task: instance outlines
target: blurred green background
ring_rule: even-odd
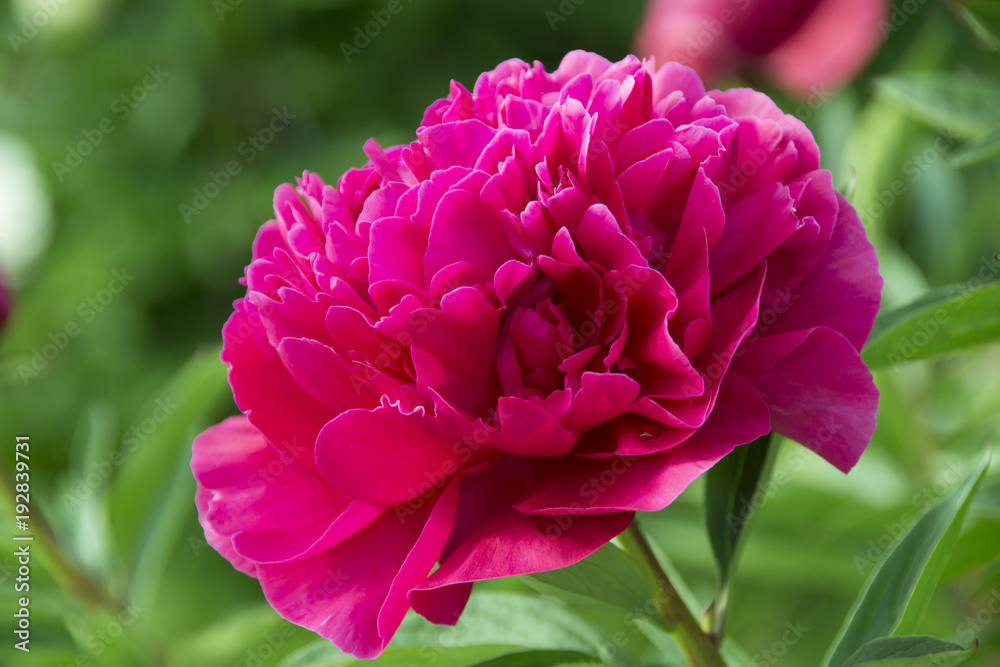
[[[0,270],[15,293],[12,318],[0,337],[0,430],[6,478],[14,462],[14,435],[31,435],[32,526],[41,532],[43,513],[53,533],[48,545],[37,541],[32,573],[32,652],[19,653],[6,629],[0,642],[0,663],[14,665],[274,665],[316,636],[282,622],[267,605],[256,582],[240,574],[205,544],[197,520],[188,463],[190,440],[200,429],[235,411],[216,352],[256,231],[269,216],[273,188],[310,169],[332,182],[348,167],[363,163],[362,143],[372,135],[384,146],[410,140],[427,104],[447,94],[450,78],[471,86],[477,74],[512,56],[556,66],[567,50],[584,47],[614,60],[627,55],[644,6],[640,0],[586,0],[553,29],[545,11],[559,11],[559,0],[509,0],[501,4],[454,0],[404,0],[404,10],[348,62],[340,46],[386,4],[378,0],[177,1],[21,0],[4,3],[0,52]],[[867,554],[904,514],[943,494],[997,435],[1000,418],[1000,347],[993,345],[900,366],[876,375],[883,396],[877,436],[856,471],[847,477],[787,442],[778,466],[793,471],[766,499],[737,576],[729,630],[753,657],[781,642],[787,621],[809,629],[770,664],[817,665],[865,580]],[[858,176],[854,199],[881,254],[888,306],[904,304],[934,287],[969,282],[1000,248],[1000,160],[986,160],[961,169],[946,159],[972,132],[944,136],[938,119],[908,105],[880,78],[922,71],[999,75],[1000,55],[986,47],[941,1],[912,2],[920,8],[891,34],[868,71],[849,88],[811,105],[784,97],[763,81],[750,81],[811,126],[839,186]],[[978,615],[979,665],[1000,665],[1000,618],[980,613],[1000,591],[1000,483],[994,474],[979,495],[921,630],[968,644],[967,619]],[[669,508],[644,522],[705,605],[712,597],[714,569],[702,520],[700,483]],[[10,627],[16,562],[0,548],[0,627]],[[5,503],[0,536],[6,543],[14,522]],[[502,582],[495,587],[523,590],[521,582]],[[234,160],[239,174],[219,177]]]

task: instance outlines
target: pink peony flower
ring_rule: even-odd
[[[380,654],[410,607],[434,622],[455,623],[476,581],[555,569],[580,561],[625,529],[636,511],[658,511],[734,448],[774,430],[800,441],[846,472],[856,463],[874,430],[878,392],[859,354],[879,306],[881,281],[875,255],[856,212],[835,190],[807,128],[753,90],[706,93],[695,72],[675,63],[656,69],[632,57],[614,64],[592,53],[572,52],[554,73],[514,59],[481,76],[471,92],[454,82],[448,97],[431,104],[412,144],[385,149],[367,142],[368,165],[347,172],[333,188],[311,173],[275,192],[276,218],[260,228],[245,279],[248,291],[225,326],[223,357],[242,416],[229,419],[195,439],[193,465],[200,518],[209,542],[240,570],[258,578],[268,600],[284,618],[318,632],[360,658]]]
[[[849,82],[870,60],[883,40],[884,20],[891,4],[886,0],[650,0],[644,20],[637,37],[637,51],[664,61],[676,61],[694,68],[703,78],[713,79],[743,67],[745,63],[758,60],[761,67],[779,86],[800,97],[823,96],[827,88],[838,88]]]

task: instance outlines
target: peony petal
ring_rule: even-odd
[[[305,471],[315,472],[313,446],[320,429],[335,416],[334,412],[315,399],[294,380],[282,363],[276,351],[268,344],[258,317],[247,310],[246,302],[242,300],[235,303],[235,311],[223,328],[224,345],[221,356],[223,361],[229,365],[229,380],[237,404],[263,436]]]
[[[862,222],[847,200],[838,194],[840,212],[825,255],[815,269],[786,297],[791,303],[786,312],[781,312],[773,326],[767,333],[781,333],[821,326],[826,326],[843,334],[856,349],[860,350],[869,336],[880,305],[882,284],[876,252],[866,237]]]
[[[499,400],[497,413],[500,426],[500,433],[495,446],[509,453],[526,457],[549,457],[562,456],[571,450],[579,438],[579,433],[574,432],[562,425],[557,417],[550,411],[530,401],[514,397],[504,397]]]
[[[739,371],[753,383],[769,406],[774,430],[807,446],[843,472],[848,472],[858,461],[874,433],[879,395],[870,372],[857,350],[842,334],[821,326],[809,331],[765,336],[749,348]],[[794,344],[794,348],[769,368],[761,366],[764,359],[776,356],[778,350],[785,350]]]
[[[380,407],[373,410],[348,410],[332,421],[320,432],[316,447],[317,466],[326,479],[350,496],[374,505],[386,507],[399,504],[429,493],[454,474],[477,454],[465,443],[444,437],[438,419],[426,416],[422,410],[407,414],[394,407]]]
[[[311,558],[287,563],[258,566],[259,577],[267,599],[283,618],[307,628],[334,642],[338,647],[360,658],[375,658],[384,650],[408,609],[407,592],[418,582],[425,578],[440,555],[445,540],[453,525],[457,492],[453,492],[436,503],[428,502],[406,514],[387,511],[352,538]]]
[[[509,260],[519,258],[507,237],[502,223],[496,213],[487,209],[477,197],[463,190],[452,190],[442,197],[434,216],[428,240],[427,251],[423,261],[423,276],[433,277],[440,269],[459,261],[467,261],[482,269],[487,274],[492,276],[500,266]]]
[[[376,408],[379,403],[379,395],[372,383],[361,374],[357,368],[343,360],[330,348],[314,340],[285,338],[277,348],[278,354],[286,368],[299,385],[336,414],[354,408]]]
[[[687,486],[735,448],[770,431],[766,405],[748,382],[726,376],[714,416],[689,439],[679,444],[668,443],[667,451],[639,455],[635,446],[627,448],[636,455],[617,455],[611,458],[571,458],[538,462],[539,471],[532,488],[515,506],[519,511],[549,515],[573,514],[594,515],[622,511],[657,511],[674,501]],[[656,446],[654,434],[651,439],[652,451],[661,450]]]
[[[567,516],[555,518],[521,513],[510,506],[521,493],[532,473],[530,467],[509,459],[485,472],[462,480],[461,514],[440,566],[425,583],[417,587],[410,598],[417,601],[429,591],[475,581],[547,571],[562,568],[582,560],[627,528],[634,517],[630,511],[599,516]]]
[[[227,557],[239,566],[235,557],[259,563],[287,561],[307,557],[348,538],[376,517],[382,510],[355,502],[340,491],[301,472],[279,455],[244,417],[233,417],[207,430],[194,440],[192,469],[199,486],[199,516],[207,531],[229,539],[233,548]]]
[[[433,388],[452,404],[476,418],[495,404],[500,392],[496,366],[497,345],[500,323],[500,313],[476,288],[462,287],[447,294],[442,300],[440,309],[420,309],[403,326],[413,339],[411,352],[417,375],[417,388],[424,390]]]
[[[627,375],[614,373],[602,374],[587,372],[582,374],[582,387],[573,397],[570,410],[560,421],[569,429],[583,431],[594,428],[624,413],[640,391],[640,384]]]

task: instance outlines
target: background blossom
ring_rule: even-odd
[[[884,0],[650,0],[635,44],[639,55],[653,55],[661,62],[676,61],[694,68],[706,80],[715,80],[726,75],[750,70],[750,65],[757,65],[779,86],[802,97],[841,87],[855,77],[868,63],[885,37],[886,18],[890,4]]]

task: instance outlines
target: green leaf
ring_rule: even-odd
[[[994,49],[1000,51],[1000,4],[994,0],[968,0],[956,5],[964,19],[977,36]]]
[[[622,651],[612,657],[607,648],[613,645],[603,632],[574,612],[561,600],[535,594],[483,591],[474,594],[454,627],[435,625],[412,613],[407,617],[391,642],[390,648],[416,647],[432,647],[437,650],[453,647],[486,645],[508,647],[507,652],[526,649],[541,650],[577,651],[602,660],[623,659]]]
[[[966,514],[989,465],[988,451],[972,472],[944,497],[928,509],[905,534],[892,545],[873,570],[823,661],[823,667],[840,667],[860,648],[873,640],[894,634],[911,632],[919,621],[927,607],[960,532]]]
[[[1000,157],[1000,127],[972,140],[947,156],[947,162],[956,168],[964,168],[993,158]]]
[[[68,525],[64,526],[72,537],[72,552],[84,570],[95,580],[102,580],[111,576],[115,563],[112,553],[113,543],[110,538],[109,511],[103,473],[110,465],[111,452],[116,430],[116,414],[111,403],[101,401],[90,404],[80,418],[70,451],[70,478],[64,482],[60,504],[69,518]]]
[[[228,391],[224,364],[219,360],[217,348],[195,355],[149,402],[123,434],[119,451],[121,464],[112,478],[111,495],[112,521],[127,561],[131,562],[135,558],[139,540],[150,515],[154,512],[172,479],[178,457],[191,446],[191,434],[208,425],[206,421]]]
[[[1000,80],[964,73],[917,71],[880,77],[876,82],[876,89],[879,96],[916,119],[940,131],[971,137],[987,132],[1000,125]]]
[[[975,654],[978,644],[974,643],[968,648],[928,636],[907,636],[877,639],[865,645],[849,658],[843,667],[860,667],[864,665],[871,665],[879,667],[955,667],[969,661]]]
[[[146,605],[153,605],[162,579],[187,518],[194,511],[191,500],[195,494],[195,484],[190,471],[190,451],[185,450],[180,453],[171,482],[150,513],[146,526],[136,550],[135,565],[131,582],[131,594]]]
[[[583,561],[562,569],[519,577],[531,588],[541,593],[566,600],[572,603],[628,611],[643,607],[649,598],[649,594],[642,571],[636,562],[622,550],[613,545],[606,545]]]
[[[410,667],[415,664],[428,664],[432,662],[437,667],[463,667],[480,663],[511,652],[510,647],[485,645],[467,646],[440,649],[427,647],[389,648],[375,661],[361,660],[346,656],[326,641],[320,641],[293,653],[280,663],[278,667],[360,667],[371,664],[381,667]]]
[[[749,444],[737,448],[711,469],[706,475],[705,496],[705,517],[708,533],[719,574],[719,588],[713,608],[713,631],[721,637],[733,574],[741,544],[741,536],[756,515],[754,508],[763,484],[769,479],[774,460],[774,453],[778,448],[774,446],[772,436],[768,434]]]
[[[590,664],[588,655],[583,653],[570,651],[527,651],[507,654],[478,663],[474,667],[547,667],[555,665],[562,665],[583,663]]]
[[[413,664],[433,664],[437,667],[464,667],[471,664],[486,667],[541,667],[569,663],[591,663],[603,652],[612,657],[605,646],[615,646],[601,632],[573,613],[562,602],[530,594],[483,592],[472,596],[457,625],[453,627],[431,624],[413,613],[408,616],[386,650],[374,663],[382,667],[409,667]],[[280,663],[280,667],[361,667],[370,661],[357,660],[326,641],[320,641],[297,651]]]
[[[872,369],[884,368],[972,346],[1000,341],[1000,280],[975,288],[965,285],[950,286],[934,290],[909,305],[880,314],[862,356]]]

